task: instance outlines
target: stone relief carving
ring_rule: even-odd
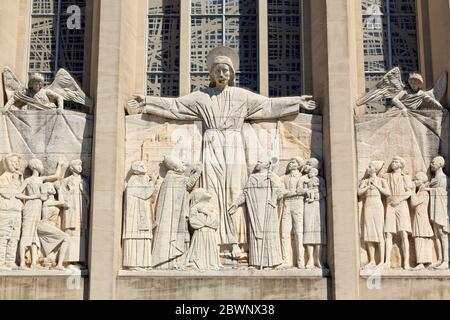
[[[447,87],[447,73],[441,76],[434,89],[422,92],[423,80],[419,73],[411,73],[407,87],[402,83],[400,69],[395,68],[386,74],[376,87],[356,104],[360,105],[382,99],[392,99],[393,108],[382,114],[370,114],[355,116],[357,142],[358,172],[360,179],[358,194],[360,202],[362,263],[364,269],[381,268],[385,269],[400,268],[413,271],[427,269],[449,269],[448,250],[449,215],[448,208],[448,178],[444,172],[448,155],[448,141],[449,135],[447,106],[440,104]],[[383,163],[390,163],[384,172]]]
[[[66,182],[63,178],[65,169],[65,162],[59,161],[55,174],[45,176],[41,174],[45,171],[41,160],[35,159],[29,160],[28,167],[32,173],[28,178],[24,179],[22,159],[18,154],[9,154],[3,158],[3,164],[6,171],[0,176],[0,200],[1,204],[0,217],[0,270],[52,269],[65,270],[72,262],[83,263],[79,257],[74,259],[69,256],[71,241],[70,234],[64,231],[64,222],[63,212],[71,211],[75,209],[71,200],[66,198]],[[81,220],[75,228],[81,229]],[[81,160],[75,160],[74,163],[81,164]],[[83,205],[79,210],[88,210]],[[27,250],[30,254],[30,259],[27,259]],[[74,264],[68,269],[74,269]]]
[[[61,69],[57,72],[54,80],[49,86],[45,87],[43,75],[36,73],[31,75],[29,79],[27,89],[22,85],[9,67],[5,67],[3,71],[3,80],[8,101],[3,109],[3,113],[12,110],[51,110],[55,109],[60,113],[64,108],[64,101],[70,101],[92,108],[92,101],[82,90],[75,79],[64,69]]]
[[[1,204],[0,217],[0,269],[5,270],[46,270],[51,269],[73,271],[86,267],[87,230],[90,192],[89,184],[93,121],[92,116],[81,112],[64,110],[64,101],[81,104],[86,107],[92,107],[92,101],[82,90],[74,78],[64,69],[59,70],[52,84],[44,88],[44,77],[39,74],[31,75],[26,89],[18,80],[10,68],[5,67],[2,75],[7,102],[2,111],[0,125],[0,154],[3,158],[3,168],[0,180],[0,200]]]
[[[321,117],[301,113],[301,109],[309,111],[316,109],[316,105],[311,96],[279,98],[268,98],[234,86],[235,73],[238,69],[238,56],[231,48],[219,47],[211,52],[208,58],[212,86],[179,98],[146,97],[138,95],[127,103],[127,168],[135,161],[143,161],[163,179],[154,205],[156,225],[153,233],[152,256],[152,267],[156,269],[184,269],[215,270],[222,268],[288,268],[294,266],[293,259],[299,261],[296,266],[305,268],[305,244],[307,247],[309,267],[322,268],[321,247],[326,244],[324,180],[318,176],[320,167],[319,160],[313,159],[307,163],[300,158],[322,157]],[[295,183],[283,182],[276,174],[282,161],[285,165],[293,157],[298,158],[296,173],[301,179]],[[266,158],[281,159],[280,163],[270,165],[267,161],[257,161]],[[308,242],[304,243],[303,223],[308,223],[306,229]],[[303,215],[305,205],[309,216],[304,222]],[[283,209],[284,203],[290,203],[291,209]],[[218,243],[215,249],[205,247],[214,243]],[[256,173],[249,174],[252,167],[256,167]],[[295,234],[295,239],[290,238],[293,230]],[[160,165],[160,160],[164,155],[164,162]],[[209,237],[214,232],[216,239]],[[217,251],[220,259],[216,262]]]
[[[424,80],[420,74],[415,72],[410,74],[407,87],[403,82],[401,76],[401,71],[397,66],[388,72],[366,96],[357,101],[357,106],[360,106],[385,99],[392,99],[392,106],[396,109],[405,112],[412,110],[428,109],[441,110],[443,107],[440,102],[446,94],[448,77],[446,72],[441,76],[434,88],[428,91],[423,91]]]

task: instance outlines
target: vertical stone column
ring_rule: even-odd
[[[141,63],[136,63],[136,58],[140,56],[138,52],[143,47],[137,43],[140,38],[138,30],[139,21],[145,8],[140,7],[145,1],[138,1],[139,6],[133,1],[111,0],[100,0],[94,2],[94,13],[95,17],[93,41],[98,41],[98,47],[94,48],[93,57],[94,94],[96,104],[95,111],[95,123],[93,157],[92,190],[92,201],[90,226],[89,269],[90,278],[89,283],[89,299],[115,299],[116,277],[121,264],[121,232],[123,189],[125,173],[124,166],[124,149],[125,137],[124,104],[136,90],[136,81],[137,73],[145,70],[136,70]]]
[[[430,25],[429,27],[430,33],[432,74],[433,82],[434,84],[444,71],[450,72],[450,0],[428,0],[429,18]],[[449,106],[450,104],[450,82],[449,84],[446,101]]]
[[[19,0],[15,1],[5,0],[0,0],[0,67],[2,70],[4,66],[9,66],[13,69],[20,81],[25,82],[27,78],[29,43],[30,16],[31,10],[30,1],[26,0]],[[3,106],[3,92],[0,98],[0,106]],[[0,88],[3,88],[2,80],[0,76]]]
[[[258,53],[258,63],[259,67],[258,74],[258,85],[259,93],[268,97],[269,93],[269,75],[268,44],[268,9],[266,0],[258,0],[258,44],[259,48]]]
[[[324,123],[324,138],[325,172],[327,181],[328,199],[328,208],[329,262],[332,278],[332,299],[359,299],[359,237],[357,223],[357,198],[356,155],[353,117],[355,102],[361,87],[358,75],[361,73],[357,62],[362,60],[357,45],[358,35],[356,31],[360,24],[355,13],[358,7],[359,1],[334,0],[315,0],[310,3],[311,7],[312,27],[312,49],[313,93],[321,106]]]

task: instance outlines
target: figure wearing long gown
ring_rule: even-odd
[[[142,162],[138,161],[132,165],[133,174],[130,178],[127,184],[125,194],[125,208],[123,232],[123,246],[124,250],[123,257],[123,267],[134,269],[145,269],[151,267],[151,252],[153,224],[152,214],[150,200],[155,191],[155,184],[146,173],[146,168]]]
[[[298,97],[270,99],[241,88],[228,87],[223,90],[216,88],[206,88],[183,97],[177,99],[153,97],[146,97],[146,105],[143,113],[156,115],[166,119],[181,120],[201,120],[205,128],[203,136],[203,157],[202,161],[203,167],[201,186],[209,191],[213,195],[213,200],[219,209],[219,224],[218,235],[220,244],[246,243],[245,222],[243,212],[236,213],[232,218],[226,213],[233,200],[241,194],[247,180],[247,167],[242,130],[243,125],[246,120],[266,119],[278,119],[285,116],[299,114],[299,106]]]
[[[62,228],[70,237],[70,249],[67,260],[73,262],[86,263],[86,257],[87,226],[88,218],[90,197],[89,184],[87,180],[81,176],[82,168],[82,161],[78,159],[78,160],[71,161],[70,167],[71,175],[63,180],[62,185],[62,192],[64,192],[64,198],[68,207],[62,214]]]
[[[411,206],[413,209],[412,230],[412,234],[415,246],[417,267],[419,268],[423,268],[425,264],[432,264],[432,238],[434,235],[429,219],[428,210],[430,197],[428,192],[426,189],[426,185],[428,178],[426,174],[422,172],[416,173],[415,183],[418,188],[417,193],[412,191],[410,202]]]
[[[232,207],[230,213],[234,212],[237,206],[241,205],[245,202],[247,206],[247,211],[249,223],[248,237],[249,253],[249,266],[257,267],[270,268],[281,265],[283,261],[281,247],[280,227],[278,216],[278,200],[282,198],[283,194],[282,182],[280,178],[271,172],[268,173],[269,164],[259,162],[255,169],[255,173],[250,176],[244,191]]]
[[[194,187],[200,177],[201,169],[198,168],[188,175],[186,175],[186,168],[182,162],[178,159],[170,157],[165,157],[164,164],[169,170],[160,188],[156,209],[156,227],[154,235],[154,239],[152,257],[152,263],[155,268],[160,269],[174,269],[182,267],[184,263],[179,259],[188,251],[190,238],[188,228],[189,206],[189,193]]]
[[[211,202],[210,204],[211,195],[204,189],[195,189],[192,195],[191,205],[189,219],[189,223],[194,231],[191,241],[190,248],[186,260],[187,264],[191,265],[200,270],[218,270],[220,266],[219,250],[217,241],[216,230],[219,225],[218,214],[217,210]]]

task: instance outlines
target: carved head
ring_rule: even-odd
[[[17,154],[9,154],[4,157],[3,162],[4,169],[9,172],[16,172],[20,170],[21,157]]]
[[[384,161],[371,161],[371,162],[368,167],[367,171],[367,175],[370,175],[374,173],[374,174],[378,175],[381,170],[382,169],[384,165]]]
[[[269,170],[271,164],[271,160],[269,159],[261,159],[260,161],[259,159],[255,167],[254,171],[257,172],[261,172]]]
[[[239,62],[239,58],[235,50],[228,47],[219,46],[210,52],[207,58],[207,65],[209,72],[211,81],[210,86],[211,87],[225,88],[227,86],[234,86],[236,70],[238,69]]]
[[[290,172],[294,170],[299,170],[303,168],[305,164],[305,160],[301,158],[292,158],[288,164],[287,168],[287,172]]]
[[[82,172],[82,160],[78,159],[74,160],[72,160],[69,165],[69,170],[73,173],[81,174]]]
[[[35,73],[31,75],[28,82],[28,88],[36,92],[40,91],[44,86],[45,79],[44,78],[42,74],[38,73]]]
[[[30,159],[28,166],[31,171],[35,171],[35,170],[40,174],[42,174],[44,169],[42,161],[38,159],[32,159],[31,161]]]
[[[428,182],[428,177],[426,173],[422,172],[417,172],[415,176],[414,182],[417,188]]]
[[[132,163],[131,169],[133,174],[136,175],[145,175],[147,171],[147,169],[145,163],[142,161],[136,161]]]
[[[414,72],[410,74],[408,82],[412,90],[417,92],[418,91],[422,89],[424,82],[424,81],[422,77],[419,73],[415,72]]]
[[[398,156],[395,156],[392,161],[390,166],[391,170],[396,171],[394,170],[400,169],[404,169],[406,162],[404,159]]]
[[[306,165],[304,167],[304,172],[309,173],[309,172],[312,168],[319,169],[319,160],[315,158],[311,158],[306,161]]]
[[[444,168],[445,166],[445,159],[441,156],[436,156],[432,161],[430,165],[431,170],[434,172],[435,172],[441,168]]]
[[[165,156],[163,162],[167,169],[170,170],[180,173],[184,173],[186,170],[187,169],[184,163],[179,159],[175,157],[169,156]]]
[[[314,168],[311,168],[308,173],[308,177],[310,178],[315,177],[317,177],[319,173],[318,169]]]

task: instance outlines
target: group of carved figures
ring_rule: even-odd
[[[358,193],[363,201],[363,239],[367,246],[369,261],[365,268],[378,267],[390,268],[394,234],[401,237],[401,250],[403,258],[403,267],[410,270],[410,235],[414,240],[414,245],[416,260],[415,269],[423,269],[429,267],[440,269],[449,269],[449,241],[448,236],[449,230],[448,201],[448,178],[443,171],[445,164],[444,158],[440,156],[433,159],[430,166],[433,177],[430,182],[426,172],[417,172],[412,180],[404,171],[405,160],[398,156],[393,158],[388,171],[383,177],[378,176],[384,165],[384,161],[372,161],[367,170],[366,177],[360,182]],[[437,262],[433,263],[433,240],[436,248]],[[377,248],[379,252],[379,261],[377,265],[375,254]]]
[[[72,265],[85,262],[83,247],[89,198],[89,192],[88,183],[81,177],[82,169],[82,160],[72,160],[69,166],[70,176],[63,178],[64,162],[59,162],[55,174],[47,176],[42,175],[44,170],[43,163],[37,159],[33,159],[28,162],[28,167],[32,175],[24,179],[24,173],[21,169],[21,157],[16,154],[9,154],[3,158],[4,173],[0,177],[0,269],[4,270],[25,269],[48,269],[54,267],[59,270],[65,270],[68,264],[72,263]],[[26,254],[29,249],[32,258],[27,262]],[[52,254],[56,254],[58,261],[53,261]]]
[[[323,264],[322,255],[322,246],[326,245],[325,188],[323,179],[318,176],[319,161],[313,158],[306,161],[296,157],[289,162],[286,175],[280,178],[273,171],[273,160],[263,160],[258,162],[249,178],[243,191],[232,203],[226,212],[221,212],[212,199],[213,195],[205,188],[194,188],[202,174],[202,166],[189,167],[177,158],[166,156],[163,162],[168,171],[162,183],[151,178],[143,161],[137,161],[132,164],[130,177],[125,188],[125,207],[123,231],[123,267],[130,270],[143,271],[153,269],[175,269],[218,270],[223,267],[220,258],[221,252],[220,231],[222,221],[229,220],[228,226],[236,227],[234,215],[238,214],[238,208],[246,203],[246,214],[244,218],[248,248],[248,264],[250,268],[262,268],[266,269],[291,267],[293,254],[291,234],[295,234],[295,250],[298,268],[321,268]],[[234,242],[232,256],[237,259],[241,256],[240,247]],[[152,200],[157,198],[154,215],[152,208]],[[234,234],[239,232],[235,230],[229,230]]]

